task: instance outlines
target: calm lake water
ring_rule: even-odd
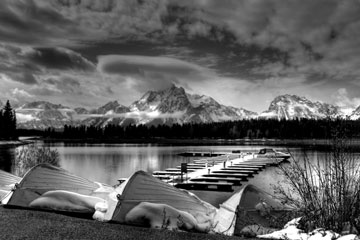
[[[60,155],[60,166],[73,173],[88,179],[113,185],[117,183],[117,179],[131,176],[135,171],[140,170],[151,172],[177,166],[184,162],[190,162],[196,158],[182,157],[177,154],[187,151],[222,152],[229,152],[236,150],[258,152],[258,150],[267,146],[249,146],[229,145],[223,146],[219,145],[207,146],[166,146],[150,144],[90,144],[46,143],[49,146],[53,149],[57,149]],[[276,168],[267,168],[249,182],[254,184],[263,189],[268,190],[270,184],[276,184],[280,180]],[[14,160],[16,147],[4,148],[0,148],[0,167],[5,170],[11,172],[13,168],[9,163],[9,159]],[[276,147],[277,150],[290,152],[297,158],[301,158],[303,152],[303,148],[292,148]],[[325,152],[319,150],[314,149],[307,151],[307,155],[315,160],[324,157]],[[45,143],[38,142],[40,145]],[[22,148],[23,146],[17,147]]]

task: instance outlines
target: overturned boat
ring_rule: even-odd
[[[172,229],[179,228],[183,230],[203,232],[208,232],[211,228],[212,219],[216,212],[216,208],[194,196],[186,191],[178,189],[152,176],[151,174],[141,171],[136,172],[127,180],[115,188],[91,181],[75,175],[61,168],[46,164],[40,164],[29,170],[23,178],[12,189],[6,206],[59,212],[87,217],[102,221],[110,221],[119,223],[146,226],[150,224],[154,227]],[[162,227],[164,218],[166,224]]]
[[[157,215],[166,219],[168,216],[170,223],[173,217],[177,218],[179,216],[185,219],[191,218],[194,223],[194,229],[201,231],[206,231],[206,225],[209,232],[211,225],[210,221],[216,212],[216,208],[209,204],[201,200],[194,195],[184,190],[178,189],[154,177],[150,174],[143,171],[138,171],[132,175],[129,179],[117,188],[115,190],[118,194],[118,202],[111,219],[114,222],[138,225],[143,226],[154,220],[156,221]],[[199,226],[205,226],[205,228],[199,228]],[[175,211],[176,215],[172,216]],[[138,215],[140,211],[142,215]]]
[[[107,186],[83,178],[70,173],[64,169],[47,164],[41,164],[34,167],[21,179],[7,174],[3,174],[4,183],[18,182],[11,190],[11,195],[7,201],[7,206],[44,210],[57,211],[88,216],[98,220],[156,228],[173,229],[210,233],[219,233],[229,235],[238,235],[243,227],[249,224],[248,219],[267,227],[271,218],[280,216],[283,212],[288,210],[270,195],[251,185],[247,185],[233,195],[218,208],[200,199],[195,195],[185,190],[179,189],[158,179],[143,171],[136,172],[128,179],[116,187]]]
[[[255,223],[260,226],[266,227],[270,227],[272,222],[279,218],[284,214],[292,209],[282,204],[271,195],[250,184],[245,186],[238,192],[231,196],[228,200],[221,204],[217,214],[216,215],[214,220],[215,224],[214,232],[221,233],[227,235],[241,235],[241,230],[247,226]]]
[[[279,151],[277,151],[271,148],[262,148],[264,149],[260,149],[258,153],[256,155],[257,158],[277,158],[282,160],[286,160],[290,158],[292,156],[288,153],[286,153]]]
[[[7,206],[27,208],[33,208],[45,210],[52,210],[76,213],[86,213],[90,214],[94,213],[94,206],[97,202],[101,202],[105,200],[109,192],[113,191],[112,187],[97,183],[75,175],[59,167],[48,164],[39,164],[28,171],[22,179],[15,186],[12,190],[12,193],[7,202]]]

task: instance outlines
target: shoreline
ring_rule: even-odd
[[[45,143],[54,143],[77,144],[144,144],[170,146],[202,146],[211,145],[218,146],[222,145],[241,146],[267,146],[287,148],[288,147],[301,147],[309,149],[316,148],[320,150],[328,150],[332,145],[331,139],[207,139],[209,138],[201,139],[181,139],[159,138],[144,138],[122,139],[97,139],[93,138],[81,139],[61,139],[53,138],[29,137],[23,140],[0,140],[0,147],[20,146],[30,144],[37,141],[42,141]],[[360,139],[348,139],[348,146],[353,150],[360,150]]]
[[[0,147],[4,147],[15,146],[13,147],[19,146],[26,145],[31,143],[31,141],[15,140],[0,140]]]
[[[295,147],[299,146],[304,147],[323,147],[325,148],[331,146],[331,139],[179,139],[157,138],[144,139],[140,138],[128,139],[65,139],[43,138],[38,138],[35,140],[40,140],[49,143],[56,143],[60,142],[67,143],[72,143],[107,144],[143,144],[166,145],[200,145],[228,145],[251,146],[257,145],[262,146],[270,146]],[[349,146],[356,147],[360,147],[360,139],[349,139]]]

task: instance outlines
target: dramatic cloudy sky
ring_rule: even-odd
[[[184,87],[187,91],[211,96],[221,103],[260,112],[268,108],[270,101],[278,95],[287,93],[348,107],[360,106],[360,0],[177,0],[1,0],[0,5],[0,100],[10,99],[14,104],[29,101],[44,100],[69,106],[97,107],[115,99],[127,106],[140,97],[148,90],[155,90],[167,87],[172,83]]]

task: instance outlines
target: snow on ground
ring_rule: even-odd
[[[300,217],[287,223],[284,227],[284,229],[267,234],[261,235],[257,235],[258,238],[265,239],[272,239],[295,240],[358,240],[359,238],[354,234],[345,235],[343,236],[330,230],[326,230],[321,228],[313,230],[312,232],[306,233],[302,230],[297,227],[299,223]]]

